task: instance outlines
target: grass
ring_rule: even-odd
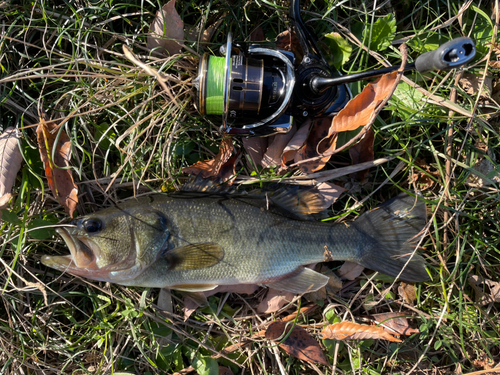
[[[0,374],[43,374],[172,373],[196,369],[201,374],[213,374],[217,365],[231,368],[234,373],[273,374],[332,373],[329,367],[298,361],[261,338],[253,338],[248,345],[236,345],[279,317],[292,314],[308,302],[300,298],[275,314],[256,314],[254,307],[265,293],[264,289],[249,297],[226,293],[210,297],[210,306],[200,309],[184,322],[182,295],[173,291],[173,314],[158,308],[159,291],[89,281],[47,269],[39,262],[43,254],[67,254],[67,249],[51,227],[68,217],[48,190],[36,144],[37,109],[43,108],[66,129],[73,145],[72,170],[80,190],[79,216],[128,197],[178,186],[182,180],[181,168],[213,156],[221,139],[218,120],[201,118],[193,106],[194,92],[191,79],[196,75],[198,54],[218,48],[232,29],[235,40],[248,41],[250,33],[260,25],[269,41],[287,28],[285,2],[177,1],[177,8],[186,25],[209,25],[222,17],[223,21],[209,44],[185,43],[191,50],[167,59],[148,52],[145,47],[148,28],[160,3],[145,1],[20,2],[0,4],[0,127],[15,126],[22,130],[21,146],[25,161],[15,184],[12,204],[1,222]],[[314,313],[297,318],[315,337],[326,323],[390,310],[411,312],[420,331],[398,344],[374,340],[351,342],[323,341],[329,362],[341,373],[377,373],[459,374],[486,369],[500,361],[499,302],[480,304],[475,299],[491,292],[483,283],[476,292],[470,282],[471,274],[498,282],[500,255],[498,180],[499,134],[498,102],[489,101],[486,107],[477,90],[469,91],[457,83],[458,71],[421,74],[408,73],[407,77],[436,96],[431,100],[408,84],[402,84],[375,124],[375,159],[399,154],[398,158],[371,170],[364,184],[347,176],[333,181],[349,189],[332,207],[331,217],[340,220],[353,218],[362,211],[351,207],[388,180],[389,184],[369,197],[364,206],[372,207],[405,189],[421,190],[429,208],[429,228],[422,244],[433,281],[415,284],[416,299],[408,304],[397,290],[401,283],[379,277],[362,276],[361,282],[347,282],[338,294],[328,296]],[[345,37],[355,35],[370,47],[376,20],[389,13],[395,14],[397,32],[394,39],[407,39],[410,59],[455,35],[469,35],[477,41],[479,58],[464,72],[493,78],[493,94],[498,92],[499,70],[486,64],[496,58],[490,47],[495,25],[494,7],[498,2],[473,1],[461,14],[459,1],[412,2],[404,0],[372,4],[354,0],[343,2],[306,2],[304,17],[320,36],[338,30]],[[352,42],[353,52],[343,71],[354,72],[379,67],[383,58],[396,65],[401,58],[395,46],[371,54]],[[154,79],[124,57],[121,46],[125,43],[145,62],[164,74],[176,104]],[[244,153],[237,166],[241,176],[250,176],[252,169]],[[327,168],[351,163],[346,151],[334,157]],[[473,115],[454,113],[435,97],[453,102]],[[350,85],[354,93],[360,92],[366,81]],[[260,171],[262,181],[274,176],[272,171]],[[479,91],[487,90],[486,84],[478,84]],[[391,177],[400,162],[403,168]]]

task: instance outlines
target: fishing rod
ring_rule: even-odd
[[[293,52],[251,45],[246,48],[233,42],[231,33],[228,34],[227,43],[220,48],[221,56],[215,56],[205,53],[201,59],[195,84],[198,90],[197,106],[201,115],[222,116],[222,131],[228,134],[246,136],[267,136],[286,133],[291,129],[294,118],[321,117],[335,115],[353,98],[347,84],[393,72],[399,69],[399,65],[365,72],[343,75],[330,67],[317,43],[317,38],[305,25],[300,15],[299,0],[292,0],[289,12],[291,25],[296,34],[303,52],[301,62]],[[475,42],[469,37],[460,37],[443,44],[436,49],[418,56],[414,62],[406,65],[404,71],[415,70],[422,73],[434,70],[446,70],[458,68],[472,61],[476,53]]]

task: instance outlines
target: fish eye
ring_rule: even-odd
[[[102,226],[102,222],[100,220],[96,219],[88,219],[83,222],[83,226],[86,232],[90,233],[94,233],[99,232]]]

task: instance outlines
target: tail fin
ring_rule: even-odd
[[[359,256],[355,261],[365,267],[395,277],[399,275],[400,279],[411,282],[424,281],[430,279],[425,269],[426,263],[422,257],[414,252],[418,240],[417,236],[426,224],[426,208],[424,203],[417,199],[406,194],[400,194],[377,208],[364,214],[352,224],[356,230],[362,233],[366,238],[364,242],[363,251],[360,251]]]

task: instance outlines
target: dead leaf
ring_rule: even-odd
[[[367,133],[363,137],[360,141],[349,149],[349,154],[353,165],[374,160],[374,133],[372,129],[369,129]],[[363,181],[370,170],[368,169],[357,172],[355,176],[359,181]]]
[[[6,207],[11,197],[11,191],[18,173],[20,169],[23,158],[18,145],[19,133],[17,129],[9,127],[0,135],[0,210]]]
[[[473,361],[473,365],[476,369],[485,370],[489,370],[496,369],[495,364],[495,362],[490,358],[486,352],[483,352],[477,356],[479,357]],[[488,374],[493,375],[498,374],[498,372],[493,372],[493,371]],[[500,373],[500,368],[499,371]]]
[[[391,333],[395,333],[399,335],[405,335],[409,336],[415,333],[421,332],[417,329],[415,329],[410,327],[407,319],[408,313],[400,312],[388,312],[386,313],[374,314],[370,316],[374,321],[374,323],[380,326],[386,330]]]
[[[199,306],[196,302],[192,299],[186,296],[187,297],[183,298],[184,305],[182,309],[184,318],[184,321],[187,321],[192,314],[196,311]]]
[[[285,148],[293,137],[297,131],[297,127],[292,125],[291,129],[288,133],[284,134],[279,134],[275,135],[272,141],[269,145],[262,159],[262,166],[265,168],[270,168],[276,166],[281,166],[282,160],[283,160],[282,156]]]
[[[483,83],[483,79],[482,75],[478,75],[471,73],[464,72],[459,80],[459,84],[466,93],[470,95],[474,95],[478,94],[481,88],[482,88],[481,96],[489,96],[492,91],[493,78],[486,76],[484,80],[484,85]]]
[[[289,51],[293,52],[298,62],[302,61],[303,57],[303,51],[298,38],[294,31],[286,30],[277,36],[275,44],[277,48],[282,50]]]
[[[229,186],[233,184],[234,180],[233,176],[235,176],[236,172],[236,163],[238,159],[239,155],[239,151],[238,153],[230,158],[227,162],[223,164],[218,173],[216,177],[221,183],[226,182]]]
[[[312,123],[309,118],[307,121],[303,123],[294,135],[285,148],[283,152],[283,162],[286,163],[294,159],[297,152],[304,144],[306,140]]]
[[[336,146],[336,136],[339,132],[355,130],[368,124],[376,108],[391,92],[399,72],[395,71],[384,75],[375,81],[370,83],[363,89],[361,93],[348,102],[346,106],[333,118],[328,134],[318,143],[318,152],[323,154],[335,150]]]
[[[315,186],[316,190],[320,193],[323,203],[321,210],[326,210],[331,207],[331,206],[339,197],[345,190],[344,188],[339,186],[332,183],[325,182],[321,182]]]
[[[382,339],[394,342],[403,342],[396,338],[386,331],[381,327],[365,325],[349,322],[342,322],[329,325],[321,332],[323,339],[346,340]]]
[[[78,202],[78,190],[73,179],[71,170],[68,168],[71,157],[71,143],[69,138],[65,131],[61,129],[57,129],[57,125],[53,122],[46,122],[42,115],[36,132],[39,150],[50,189],[58,201],[72,218]]]
[[[242,141],[245,150],[250,157],[255,167],[261,165],[262,159],[265,152],[267,148],[268,142],[268,138],[260,137],[255,137],[253,138],[243,138]]]
[[[287,353],[301,360],[316,363],[320,363],[325,365],[329,365],[327,360],[317,341],[302,327],[281,321],[277,321],[269,325],[265,335],[266,339],[274,341],[280,341],[279,346]]]
[[[412,306],[413,306],[416,299],[415,287],[414,284],[410,284],[403,282],[401,282],[398,288],[398,294],[402,297],[405,302]]]
[[[279,291],[270,287],[265,298],[261,301],[257,307],[257,312],[265,314],[275,312],[282,308],[284,306],[292,301],[295,295],[291,292]]]
[[[472,286],[475,292],[475,296],[476,302],[481,305],[485,305],[496,302],[500,302],[500,282],[485,279],[480,276],[475,275],[471,275],[468,279],[469,284]]]
[[[180,53],[184,39],[184,24],[176,10],[176,0],[171,0],[163,6],[161,10],[157,11],[156,16],[150,26],[150,31],[147,40],[147,48],[168,55],[168,56]]]
[[[265,35],[263,30],[262,27],[259,26],[251,32],[250,37],[250,41],[255,42],[261,41],[265,41]]]
[[[326,137],[331,126],[331,118],[327,117],[314,120],[311,131],[309,133],[303,147],[297,151],[294,160],[296,162],[313,158],[318,157],[317,148],[319,142]],[[329,160],[331,156],[326,156],[320,159],[299,164],[300,170],[304,173],[312,173],[322,169]]]
[[[364,269],[364,267],[356,263],[348,261],[346,261],[341,267],[338,271],[339,276],[348,280],[354,280],[358,277],[360,276]]]
[[[214,159],[203,161],[199,161],[193,165],[189,167],[183,168],[183,173],[197,175],[201,173],[201,176],[204,178],[217,177],[223,165],[228,162],[232,154],[233,150],[233,146],[232,139],[229,137],[223,139],[219,148],[219,152]]]
[[[434,186],[436,181],[431,177],[440,178],[440,173],[437,169],[432,168],[427,164],[426,160],[419,158],[415,159],[415,165],[419,167],[421,170],[414,168],[413,174],[411,176],[411,182],[419,184],[419,188],[423,190],[428,189]]]

